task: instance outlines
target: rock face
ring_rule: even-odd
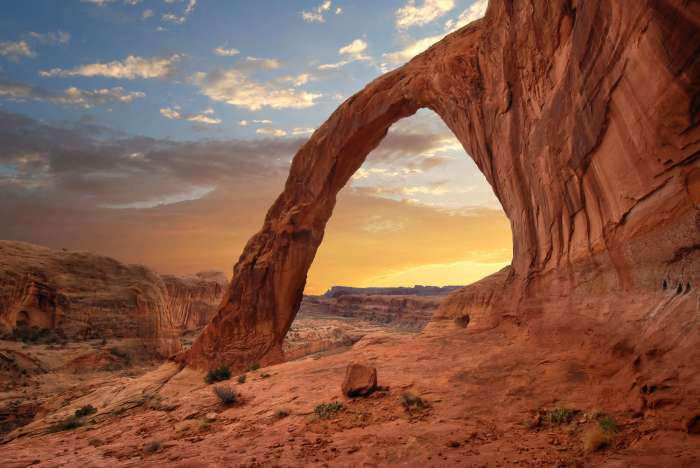
[[[179,329],[188,330],[197,329],[205,326],[211,319],[217,310],[229,281],[222,272],[201,272],[192,276],[182,277],[170,275],[163,275],[162,279],[167,289],[169,305],[174,325]]]
[[[25,326],[57,331],[69,339],[79,339],[109,337],[138,337],[143,339],[146,346],[166,356],[180,350],[176,327],[173,322],[168,291],[158,275],[142,266],[126,265],[109,258],[83,252],[58,251],[22,242],[0,241],[0,332],[9,333],[17,327]]]
[[[461,286],[446,286],[442,287],[417,285],[413,287],[370,287],[364,288],[341,286],[333,286],[327,292],[323,294],[323,297],[331,299],[347,295],[360,296],[364,295],[414,296],[440,296],[449,294],[463,287]]]
[[[433,313],[439,306],[445,296],[423,296],[363,295],[342,294],[334,298],[318,297],[305,297],[301,305],[300,313],[318,314],[357,319],[379,324],[410,330],[419,331],[429,322]]]
[[[283,192],[270,209],[261,230],[249,241],[234,270],[234,276],[218,313],[182,360],[201,369],[223,363],[242,368],[251,362],[280,362],[282,343],[301,301],[307,273],[334,207],[337,194],[385,135],[392,124],[424,107],[433,110],[449,126],[491,185],[511,223],[514,244],[512,266],[486,282],[466,289],[444,305],[439,316],[447,319],[463,313],[477,300],[478,311],[472,323],[499,323],[506,319],[519,323],[543,316],[582,323],[618,320],[622,330],[634,323],[636,339],[670,344],[684,332],[683,348],[697,343],[700,237],[696,219],[700,175],[700,53],[700,3],[681,0],[491,0],[485,17],[448,36],[400,68],[383,75],[341,105],[296,154]]]

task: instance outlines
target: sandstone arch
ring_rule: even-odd
[[[515,316],[529,310],[522,301],[534,296],[574,296],[579,283],[595,281],[602,295],[631,290],[656,291],[663,275],[698,283],[696,248],[677,262],[667,263],[675,254],[698,244],[694,207],[687,187],[688,173],[699,165],[700,133],[698,122],[700,75],[699,50],[700,4],[681,0],[491,0],[485,18],[453,33],[404,66],[381,77],[341,105],[296,154],[283,192],[269,210],[262,230],[249,241],[234,270],[233,279],[217,315],[182,360],[197,368],[223,364],[241,368],[252,362],[271,363],[282,359],[281,344],[301,301],[305,279],[340,190],[394,123],[426,107],[438,114],[458,138],[491,185],[511,223],[514,250],[512,268],[454,296],[438,316],[449,317],[477,304],[479,313],[469,315],[477,324],[486,315],[495,325],[497,309]]]

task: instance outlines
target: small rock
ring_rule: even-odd
[[[700,414],[696,414],[689,419],[686,425],[686,429],[689,434],[700,434]]]
[[[212,421],[216,420],[218,416],[217,413],[213,412],[212,412],[205,414],[205,419],[208,421]]]
[[[342,385],[342,393],[349,397],[365,396],[371,394],[377,387],[377,373],[376,368],[357,364],[350,364],[346,369],[345,379]]]

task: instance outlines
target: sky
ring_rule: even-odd
[[[230,273],[246,241],[261,227],[266,210],[282,189],[292,156],[308,137],[346,99],[376,77],[399,66],[447,34],[484,15],[486,0],[297,1],[151,0],[28,0],[6,4],[0,22],[0,237],[62,248],[91,251],[127,262],[144,264],[162,273],[186,274],[213,269]],[[319,293],[333,285],[373,286],[466,284],[505,266],[512,256],[510,226],[489,185],[456,139],[436,115],[425,109],[397,124],[342,191],[308,279],[307,293]]]

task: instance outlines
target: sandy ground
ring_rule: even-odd
[[[639,413],[629,398],[605,383],[611,379],[608,369],[598,369],[580,361],[579,345],[565,336],[551,338],[560,345],[540,348],[521,331],[506,327],[472,334],[449,323],[433,324],[421,336],[398,336],[386,331],[365,336],[347,352],[289,362],[248,373],[246,383],[238,384],[236,378],[224,383],[239,392],[243,402],[229,408],[222,406],[200,373],[167,364],[142,377],[117,379],[108,386],[67,403],[63,409],[12,434],[15,439],[0,446],[4,466],[168,466],[185,467],[216,466],[266,467],[279,466],[517,466],[700,466],[700,438],[686,432],[681,421],[674,422],[662,417],[663,410]],[[347,363],[361,362],[377,366],[382,389],[366,399],[347,400],[339,391]],[[46,434],[47,426],[89,402],[99,410],[78,429]],[[584,449],[583,434],[598,427],[602,412],[614,420],[618,430],[607,435],[607,446],[589,454]],[[318,404],[340,401],[344,408],[327,419],[320,419],[314,411]],[[570,420],[560,424],[547,420],[556,407],[575,410]],[[406,391],[422,398],[426,407],[406,409],[401,400]]]

